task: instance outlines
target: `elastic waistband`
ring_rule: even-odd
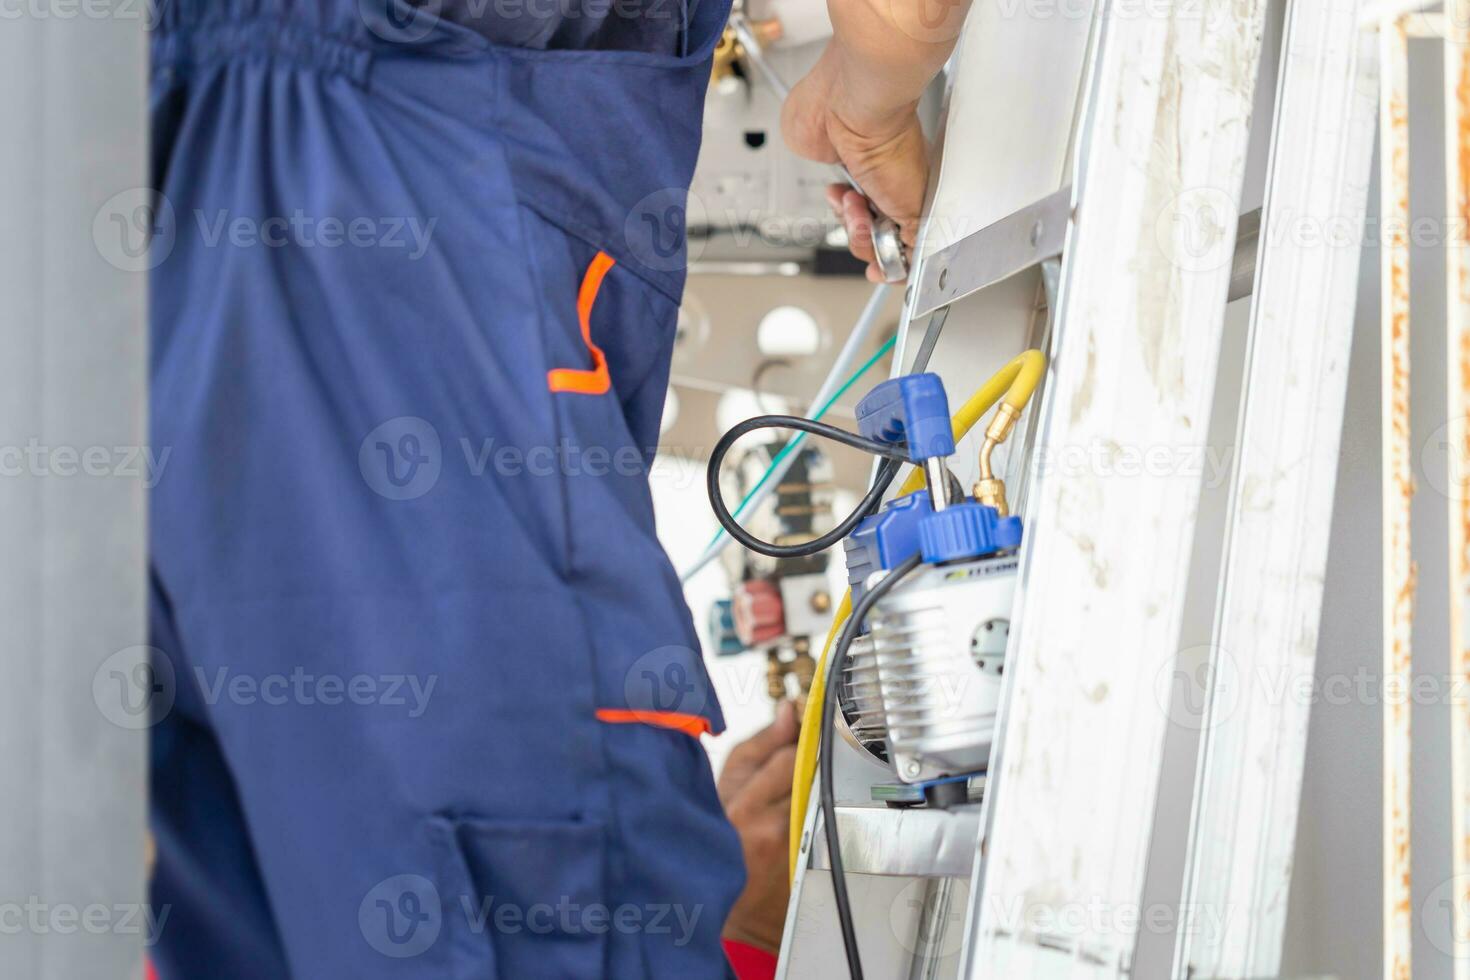
[[[428,104],[470,126],[483,138],[488,181],[502,164],[518,200],[612,256],[625,268],[677,298],[684,283],[685,198],[700,148],[702,115],[711,57],[728,13],[729,0],[697,0],[686,55],[663,55],[637,51],[516,49],[494,45],[476,32],[413,7],[404,0],[188,0],[168,7],[152,37],[156,85],[171,84],[199,65],[258,57],[296,62],[356,80],[367,93]]]
[[[168,0],[160,4],[153,28],[154,57],[176,61],[201,60],[231,54],[269,53],[305,58],[332,70],[362,61],[362,52],[389,50],[401,56],[417,53],[445,57],[477,57],[494,52],[511,58],[544,56],[563,61],[617,62],[629,68],[682,70],[698,66],[712,55],[727,16],[731,0],[691,0],[694,12],[688,25],[687,52],[678,56],[614,50],[542,50],[498,46],[469,28],[438,16],[441,0],[425,0],[421,5],[404,0]]]
[[[360,4],[384,0],[167,0],[161,3],[153,30],[155,43],[162,38],[175,38],[171,45],[178,50],[181,37],[216,38],[225,39],[224,31],[262,24],[277,24],[298,37],[316,35],[335,39],[341,43],[362,46],[370,40],[367,24],[360,9]],[[244,39],[238,34],[233,37],[238,41]]]
[[[245,57],[278,58],[310,66],[324,72],[345,75],[359,84],[366,84],[373,56],[370,46],[361,38],[347,31],[325,32],[281,17],[264,17],[250,20],[219,20],[155,29],[152,39],[152,61],[154,71],[179,69],[228,59]]]

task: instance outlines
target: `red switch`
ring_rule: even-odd
[[[773,582],[758,579],[745,582],[738,586],[733,597],[733,610],[735,630],[740,642],[748,648],[758,646],[784,635],[785,629],[783,605],[779,589]]]

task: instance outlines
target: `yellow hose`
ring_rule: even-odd
[[[827,657],[833,642],[851,613],[851,593],[849,589],[836,609],[808,694],[799,735],[793,781],[789,844],[789,874],[794,879],[808,804],[817,762],[821,713],[825,693]],[[1039,350],[1027,350],[1005,365],[968,399],[952,416],[953,437],[958,442],[1003,395],[1007,404],[1018,410],[1023,409],[1038,385],[1045,366],[1045,359]],[[895,496],[904,496],[923,487],[925,480],[923,468],[912,468]]]

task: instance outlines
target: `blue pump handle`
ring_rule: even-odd
[[[891,444],[906,444],[909,460],[916,464],[933,457],[947,457],[954,454],[955,448],[947,398],[942,382],[936,373],[923,373],[903,376],[880,383],[859,402],[856,412],[860,433],[867,438]]]

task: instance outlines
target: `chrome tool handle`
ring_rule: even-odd
[[[896,221],[880,212],[869,201],[869,210],[873,217],[872,230],[873,244],[878,267],[885,283],[899,283],[907,278],[908,270],[904,244]]]

